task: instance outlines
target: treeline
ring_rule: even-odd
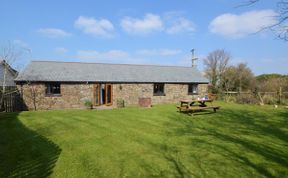
[[[257,88],[258,90],[263,92],[268,91],[275,92],[279,91],[280,87],[283,91],[287,91],[288,93],[288,75],[274,74],[261,74],[263,75],[256,76],[257,86]]]
[[[230,63],[231,55],[223,49],[219,49],[212,52],[204,59],[205,74],[210,80],[209,92],[215,93],[219,96],[223,96],[225,100],[234,100],[241,103],[263,103],[273,104],[288,101],[288,75],[274,74],[264,74],[257,76],[254,75],[252,71],[247,65],[247,63],[232,64]]]

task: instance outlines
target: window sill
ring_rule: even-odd
[[[46,94],[45,97],[61,97],[63,95],[59,94]]]
[[[166,94],[164,93],[154,93],[153,96],[166,96]]]
[[[188,93],[188,95],[198,95],[198,93]]]

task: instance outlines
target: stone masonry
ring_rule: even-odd
[[[156,104],[165,103],[176,103],[180,101],[178,100],[185,99],[192,99],[192,97],[196,98],[203,95],[207,94],[207,84],[199,84],[198,87],[198,94],[200,95],[188,95],[188,85],[186,84],[165,84],[164,89],[165,96],[154,96],[153,93],[153,85],[152,83],[150,84],[113,84],[113,103],[117,103],[117,99],[123,99],[125,103],[125,105],[137,105],[139,97],[150,98],[151,98],[152,102],[152,105]]]
[[[46,96],[45,91],[45,84],[43,83],[35,83],[37,84],[23,85],[22,88],[19,84],[18,87],[21,93],[22,92],[23,99],[26,105],[29,110],[34,110],[35,105],[37,110],[62,109],[71,108],[84,108],[84,104],[85,100],[93,100],[93,84],[70,84],[62,83],[61,86],[61,95],[57,96]]]
[[[45,91],[45,83],[36,83],[30,84],[18,85],[19,90],[22,94],[24,102],[29,110],[34,110],[35,107],[38,110],[60,109],[73,108],[84,108],[84,102],[87,100],[94,101],[94,84],[85,84],[79,83],[75,84],[65,83],[61,83],[61,95],[57,96],[46,96]],[[117,100],[119,99],[124,100],[125,106],[134,105],[138,105],[138,99],[145,97],[151,98],[152,102],[152,105],[163,103],[176,103],[183,99],[188,99],[197,98],[199,95],[202,96],[207,93],[207,84],[198,84],[198,95],[188,95],[188,84],[165,84],[164,91],[166,96],[153,96],[153,84],[151,83],[139,84],[135,83],[131,84],[121,84],[117,84],[113,84],[113,107],[117,107]]]

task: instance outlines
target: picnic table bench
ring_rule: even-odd
[[[212,105],[213,100],[209,99],[199,99],[197,100],[180,100],[180,106],[183,107],[181,106],[186,106],[190,105],[191,106],[195,104],[195,103],[199,103],[199,106],[204,107],[208,106],[204,103],[208,102],[212,104],[210,105]]]
[[[196,100],[180,100],[180,106],[176,107],[178,108],[180,112],[191,112],[193,113],[197,111],[200,111],[212,109],[215,113],[219,108],[220,110],[220,106],[213,106],[213,99],[198,99]],[[210,106],[207,106],[206,102],[210,103]],[[198,105],[195,104],[198,103]]]

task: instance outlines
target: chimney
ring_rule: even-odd
[[[196,67],[195,61],[199,58],[195,58],[195,53],[194,55],[195,49],[193,49],[191,50],[192,54],[192,67],[195,68],[193,67],[197,68]]]

